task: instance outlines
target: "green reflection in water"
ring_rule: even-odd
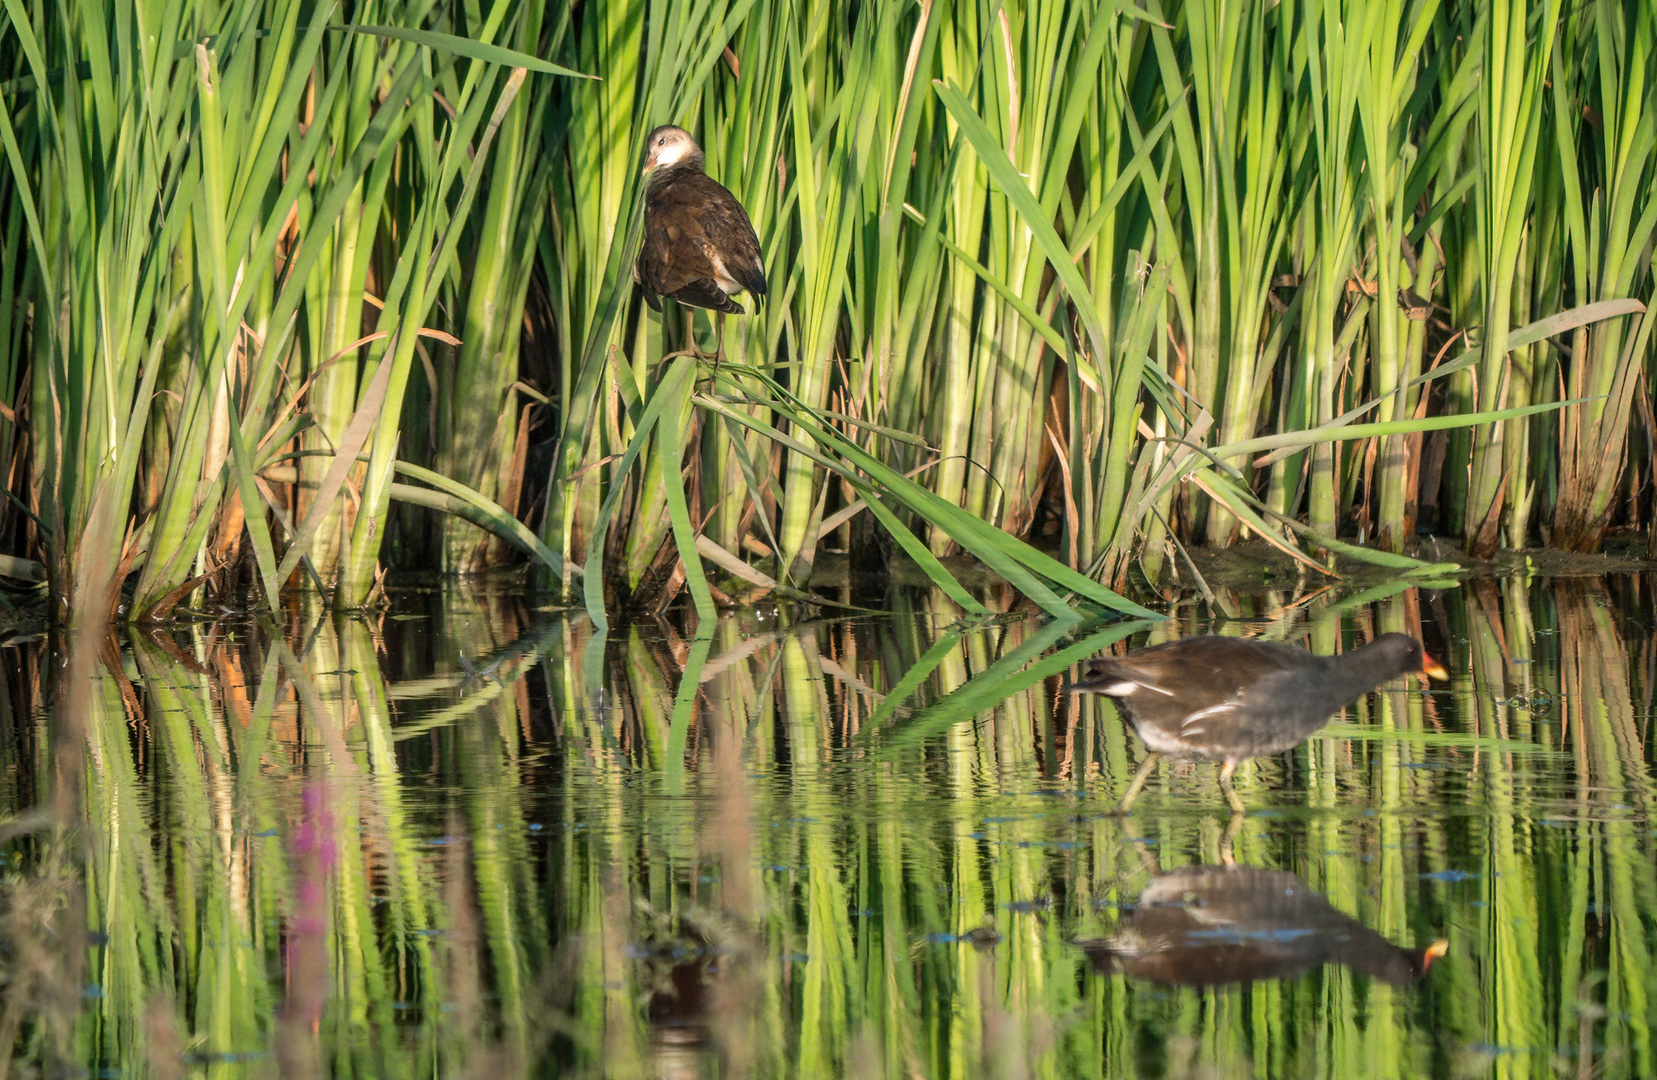
[[[311,619],[276,636],[249,624],[135,638],[108,652],[82,703],[43,722],[31,708],[50,666],[10,650],[0,724],[5,809],[0,926],[0,1033],[17,1073],[83,1071],[114,1075],[1099,1077],[1653,1076],[1649,981],[1657,887],[1652,848],[1653,601],[1643,579],[1598,582],[1487,582],[1429,596],[1236,598],[1227,631],[1281,635],[1326,653],[1392,629],[1421,633],[1453,678],[1428,692],[1399,681],[1360,700],[1294,753],[1243,766],[1236,782],[1249,816],[1229,817],[1211,765],[1164,763],[1126,819],[1106,815],[1145,752],[1105,701],[1062,692],[1081,655],[1210,630],[1187,619],[1083,634],[1025,619],[967,626],[937,597],[903,596],[893,616],[848,621],[755,610],[728,617],[699,642],[652,623],[594,638],[587,624],[501,596],[408,597],[397,619]],[[1423,950],[1440,938],[1448,952],[1417,978]],[[79,783],[72,811],[50,809]]]

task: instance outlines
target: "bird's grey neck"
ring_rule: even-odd
[[[1319,658],[1324,666],[1323,684],[1333,697],[1337,692],[1348,702],[1360,696],[1384,681],[1385,672],[1379,672],[1372,669],[1359,669],[1341,661],[1358,653],[1376,649],[1379,657],[1387,655],[1385,645],[1372,642],[1348,653]]]

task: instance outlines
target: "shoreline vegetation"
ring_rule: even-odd
[[[1652,236],[1657,224],[1657,6],[1242,2],[1224,16],[1206,5],[660,0],[575,5],[366,3],[321,11],[297,0],[170,0],[133,9],[68,0],[0,2],[0,334],[0,572],[41,591],[80,625],[164,618],[199,591],[256,588],[273,611],[291,586],[318,588],[338,610],[377,603],[388,567],[469,574],[526,558],[606,627],[611,615],[689,602],[708,625],[718,605],[800,590],[823,551],[852,551],[859,570],[906,558],[969,614],[982,610],[944,560],[965,552],[1045,612],[1147,611],[1126,599],[1202,550],[1263,541],[1313,575],[1359,563],[1425,579],[1454,571],[1417,543],[1428,530],[1476,559],[1533,546],[1594,554],[1610,529],[1647,527],[1653,508]],[[665,122],[687,127],[754,221],[772,290],[766,305],[728,323],[718,372],[681,355],[681,314],[647,312],[632,282],[644,133]]]

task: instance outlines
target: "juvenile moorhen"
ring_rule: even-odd
[[[767,286],[758,240],[748,215],[731,192],[706,174],[704,153],[688,132],[671,124],[654,128],[647,140],[643,243],[634,268],[635,281],[642,286],[646,301],[654,311],[662,311],[661,297],[668,296],[684,305],[712,310],[718,317],[716,360],[723,355],[723,315],[741,313],[746,309],[732,298],[744,290],[763,300]]]
[[[1207,986],[1291,977],[1332,961],[1400,987],[1417,981],[1448,948],[1441,938],[1423,949],[1404,949],[1338,910],[1294,873],[1241,866],[1190,866],[1154,877],[1115,937],[1077,942],[1097,969],[1167,984]]]
[[[1448,678],[1443,668],[1426,655],[1419,641],[1407,635],[1388,632],[1364,646],[1336,656],[1316,656],[1291,644],[1211,635],[1188,638],[1094,661],[1088,676],[1072,685],[1072,692],[1097,692],[1113,698],[1122,714],[1151,751],[1115,810],[1126,813],[1161,755],[1223,761],[1219,782],[1234,812],[1244,809],[1232,786],[1232,775],[1239,761],[1292,749],[1316,731],[1336,711],[1382,682],[1402,674],[1418,672],[1436,679]]]

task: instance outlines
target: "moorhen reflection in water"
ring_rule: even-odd
[[[1232,774],[1240,761],[1293,749],[1345,705],[1384,681],[1409,672],[1444,680],[1446,671],[1425,653],[1419,641],[1405,634],[1388,633],[1357,649],[1334,656],[1317,656],[1289,643],[1210,635],[1188,638],[1093,661],[1088,676],[1072,685],[1072,692],[1096,692],[1113,698],[1122,714],[1151,751],[1115,809],[1127,812],[1161,755],[1223,761],[1219,782],[1233,811],[1244,810],[1232,786]]]
[[[1405,949],[1336,909],[1294,873],[1232,865],[1185,867],[1156,876],[1141,895],[1119,934],[1112,938],[1076,942],[1098,970],[1166,984],[1208,986],[1292,977],[1331,961],[1399,987],[1418,981],[1448,947],[1442,938],[1423,949]]]
[[[641,910],[655,924],[646,940],[626,947],[626,956],[639,962],[638,972],[641,988],[648,992],[645,1011],[650,1024],[650,1042],[658,1076],[704,1075],[706,1054],[719,1050],[722,1017],[739,1005],[748,988],[744,976],[751,968],[748,949],[741,934],[714,913],[692,910],[666,917],[641,904]]]

